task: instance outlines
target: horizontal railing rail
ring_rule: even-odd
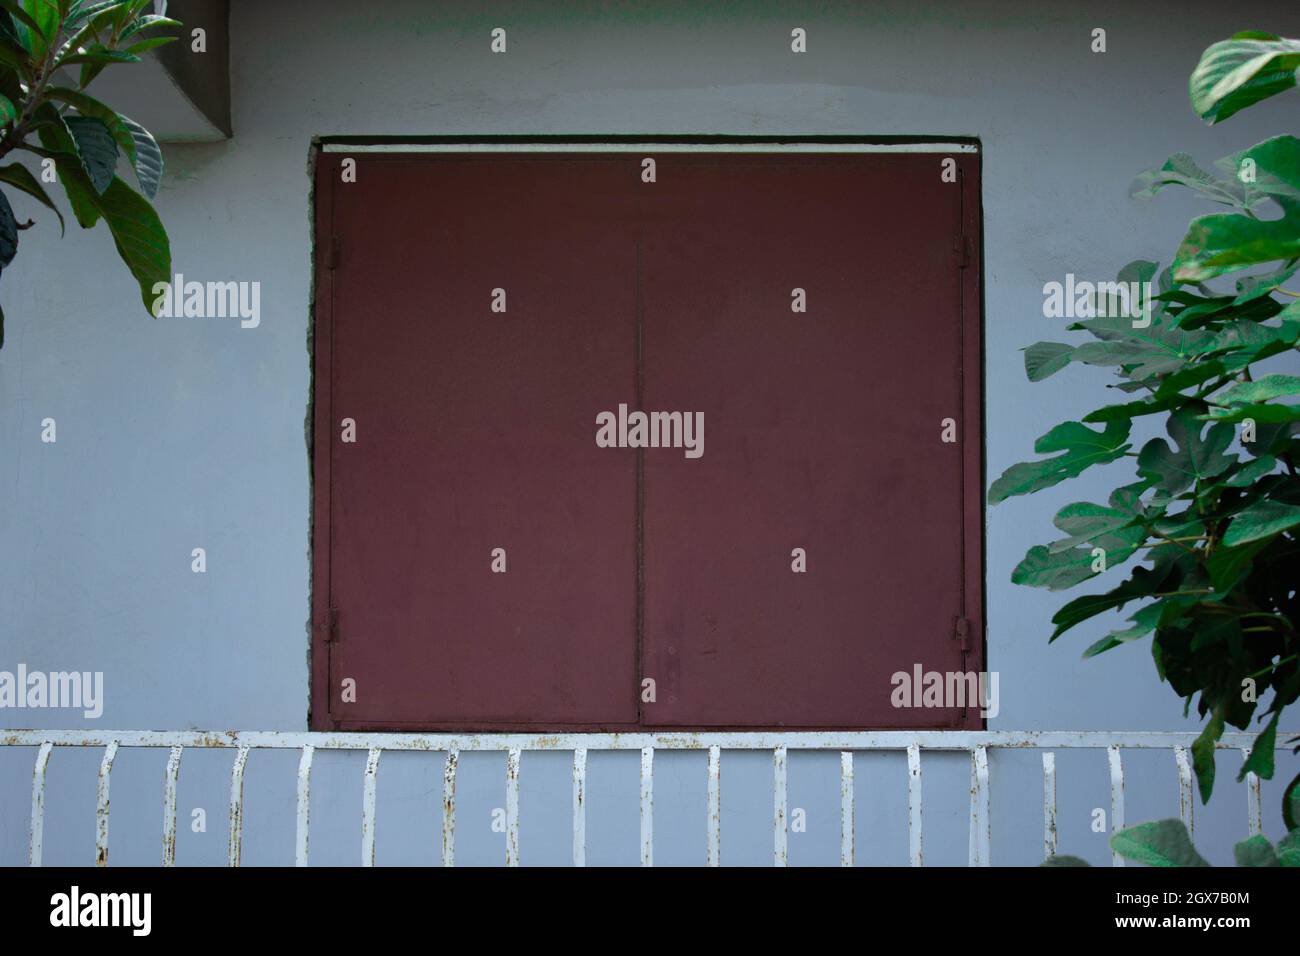
[[[711,867],[721,864],[721,754],[725,750],[773,752],[773,864],[788,864],[788,756],[790,751],[840,752],[841,866],[855,865],[854,755],[858,752],[901,752],[907,756],[907,821],[910,865],[923,866],[922,752],[967,752],[971,760],[969,866],[989,866],[991,852],[989,750],[1030,749],[1042,751],[1044,855],[1057,854],[1055,750],[1105,749],[1109,774],[1112,830],[1124,827],[1124,750],[1166,750],[1173,754],[1181,820],[1194,829],[1194,792],[1190,749],[1197,733],[1080,731],[921,731],[568,734],[418,734],[249,731],[108,731],[2,730],[0,746],[37,748],[32,786],[29,865],[42,863],[46,772],[55,748],[104,748],[97,779],[95,863],[107,866],[111,770],[120,747],[170,749],[163,785],[163,866],[175,865],[176,797],[182,755],[186,749],[223,748],[235,751],[230,780],[228,865],[240,866],[242,850],[243,784],[248,755],[255,749],[300,751],[297,775],[295,863],[304,867],[308,862],[312,763],[316,750],[366,751],[362,785],[361,864],[374,866],[378,772],[384,751],[443,753],[441,864],[455,865],[456,778],[460,752],[504,752],[506,756],[505,800],[506,866],[519,866],[520,763],[524,751],[572,751],[573,864],[586,865],[586,758],[590,751],[640,751],[640,862],[653,866],[653,772],[655,751],[707,751],[706,860]],[[1252,835],[1262,832],[1259,778],[1251,772],[1246,778],[1247,828]],[[1216,747],[1248,755],[1256,737],[1251,733],[1226,733]],[[1111,854],[1113,866],[1125,865],[1119,854]],[[1278,742],[1293,735],[1278,732]]]

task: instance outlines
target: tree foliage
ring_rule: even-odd
[[[1086,658],[1151,635],[1156,673],[1205,720],[1192,754],[1202,800],[1209,800],[1215,777],[1214,749],[1227,724],[1245,730],[1256,720],[1264,723],[1242,772],[1272,778],[1279,718],[1300,692],[1300,475],[1300,376],[1279,372],[1256,375],[1259,362],[1296,351],[1300,336],[1300,295],[1293,280],[1300,268],[1300,138],[1283,134],[1224,158],[1209,172],[1181,153],[1138,177],[1132,193],[1145,199],[1172,185],[1191,190],[1225,210],[1194,218],[1166,267],[1141,259],[1123,267],[1119,282],[1151,283],[1150,308],[1143,314],[1117,309],[1095,294],[1086,318],[1067,326],[1093,338],[1082,344],[1039,342],[1024,352],[1028,378],[1042,381],[1074,362],[1112,368],[1120,380],[1111,386],[1127,397],[1052,428],[1034,447],[1050,457],[1013,465],[989,487],[990,503],[1055,486],[1093,466],[1132,458],[1137,479],[1114,490],[1105,503],[1076,502],[1060,510],[1054,521],[1065,537],[1032,548],[1012,573],[1013,582],[1060,591],[1102,577],[1110,589],[1071,600],[1056,613],[1051,640],[1100,613],[1133,606],[1128,621],[1085,649]],[[1195,112],[1211,123],[1296,84],[1300,41],[1247,32],[1208,47],[1190,80],[1190,94]],[[1130,438],[1136,419],[1160,415],[1168,438],[1153,438],[1136,450]],[[1283,796],[1288,828],[1292,829],[1299,774]],[[1126,576],[1120,566],[1139,554]]]
[[[86,88],[107,66],[140,61],[142,53],[176,39],[156,32],[179,23],[164,16],[144,13],[151,0],[0,0],[0,159],[14,150],[31,152],[56,173],[77,223],[87,229],[104,220],[122,259],[138,283],[146,310],[151,306],[153,283],[170,281],[170,250],[167,235],[149,200],[156,195],[164,164],[158,145],[145,128],[85,93]],[[64,218],[38,178],[25,165],[15,162],[0,166],[0,184],[32,196],[55,213],[62,231]],[[0,189],[0,274],[12,264],[19,242],[19,233],[34,224],[17,222],[4,190]],[[137,192],[115,174],[121,157],[130,165],[140,188]],[[4,316],[0,310],[0,348],[4,340]]]

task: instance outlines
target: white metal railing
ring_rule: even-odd
[[[1033,749],[1042,750],[1044,854],[1051,857],[1057,850],[1055,749],[1106,749],[1110,777],[1111,827],[1116,831],[1125,824],[1123,750],[1161,750],[1172,752],[1178,784],[1180,818],[1193,829],[1193,778],[1188,752],[1196,734],[1155,732],[880,731],[870,732],[548,734],[411,734],[263,732],[99,732],[32,730],[0,731],[0,746],[36,747],[31,806],[29,864],[42,864],[46,772],[55,747],[103,748],[97,783],[95,864],[107,865],[110,777],[119,748],[170,748],[163,788],[163,866],[175,864],[176,796],[182,754],[186,748],[223,748],[235,750],[230,786],[228,864],[241,865],[244,771],[252,749],[298,750],[295,864],[307,866],[311,768],[316,750],[367,751],[363,782],[361,865],[374,865],[378,770],[384,751],[435,752],[444,754],[441,853],[443,866],[455,864],[456,776],[461,751],[498,751],[506,753],[505,807],[506,865],[519,865],[519,798],[521,754],[526,751],[572,751],[573,863],[585,865],[586,768],[588,751],[640,751],[640,856],[643,867],[653,865],[653,769],[656,750],[707,751],[706,860],[711,867],[721,863],[721,753],[726,750],[773,752],[773,863],[787,865],[787,765],[791,749],[841,752],[841,865],[854,866],[854,752],[901,751],[907,758],[909,860],[912,866],[923,866],[922,757],[923,751],[968,752],[971,760],[969,859],[970,866],[990,866],[989,749]],[[1260,780],[1251,772],[1246,782],[1248,828],[1251,835],[1261,833]],[[1251,733],[1228,733],[1217,748],[1241,750],[1244,759],[1255,739]],[[1123,859],[1113,854],[1113,865],[1123,866]]]

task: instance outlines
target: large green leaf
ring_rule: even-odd
[[[97,119],[105,125],[122,151],[134,165],[136,158],[136,141],[129,126],[112,108],[78,90],[65,87],[52,87],[47,90],[47,95],[50,100],[62,102],[71,106],[84,116]]]
[[[1296,72],[1300,67],[1300,41],[1285,39],[1270,34],[1251,32],[1238,34],[1228,40],[1213,44],[1205,50],[1189,80],[1189,91],[1193,109],[1210,124],[1220,121],[1253,104],[1296,85]]]
[[[1130,511],[1084,502],[1079,502],[1064,506],[1054,518],[1054,525],[1071,536],[1049,545],[1049,552],[1058,553],[1091,541],[1101,535],[1118,531],[1134,521],[1134,514]]]
[[[163,172],[164,163],[161,151],[153,136],[144,127],[127,117],[119,116],[131,133],[135,146],[133,167],[142,191],[146,197],[152,199],[157,193]]]
[[[1086,649],[1083,653],[1084,658],[1092,657],[1118,646],[1143,637],[1157,627],[1165,611],[1166,606],[1164,601],[1157,601],[1138,610],[1129,620],[1134,622],[1132,626],[1112,631]]]
[[[1283,211],[1283,218],[1263,220],[1240,214],[1215,214],[1198,217],[1192,221],[1172,263],[1176,280],[1188,282],[1203,282],[1225,273],[1255,265],[1300,257],[1300,202],[1277,196],[1277,201]]]
[[[1117,420],[1130,420],[1134,418],[1166,411],[1179,403],[1181,396],[1175,395],[1168,397],[1162,397],[1155,400],[1142,400],[1106,406],[1095,410],[1084,416],[1082,421],[1086,423],[1100,423]]]
[[[62,117],[52,106],[46,104],[36,114],[44,123],[38,130],[38,135],[47,156],[55,160],[60,180],[77,222],[84,228],[90,228],[98,221],[100,214],[94,200],[96,193],[92,184],[86,175],[75,142]]]
[[[1206,354],[1214,353],[1218,355],[1217,360],[1225,372],[1236,373],[1250,364],[1292,349],[1300,338],[1300,300],[1277,313],[1278,325],[1268,325],[1253,321],[1236,321],[1222,326],[1205,349]]]
[[[1056,612],[1051,621],[1057,626],[1049,639],[1049,644],[1075,625],[1110,610],[1121,607],[1130,601],[1151,595],[1165,588],[1177,566],[1178,555],[1157,553],[1151,569],[1141,566],[1136,567],[1129,579],[1105,594],[1083,596],[1069,602]]]
[[[1246,186],[1236,179],[1222,180],[1198,166],[1189,154],[1180,152],[1173,155],[1159,168],[1146,171],[1138,176],[1130,188],[1130,195],[1136,198],[1149,199],[1167,185],[1181,185],[1192,189],[1213,201],[1243,209],[1249,208],[1251,203]]]
[[[1264,275],[1241,277],[1236,280],[1238,294],[1233,304],[1240,305],[1255,299],[1269,294],[1282,285],[1300,268],[1300,263],[1294,262]]]
[[[1094,548],[1103,549],[1106,569],[1119,565],[1133,555],[1147,539],[1147,531],[1141,527],[1130,527],[1111,532],[1099,533],[1083,546],[1054,548],[1065,543],[1060,541],[1051,546],[1033,546],[1012,573],[1011,579],[1013,583],[1062,591],[1096,575]]]
[[[1168,374],[1184,367],[1189,357],[1156,341],[1145,340],[1134,337],[1129,339],[1102,341],[1084,344],[1073,350],[1071,360],[1099,366],[1122,366],[1131,377],[1139,379]]]
[[[1245,780],[1247,774],[1253,772],[1261,779],[1272,779],[1274,774],[1277,729],[1281,711],[1276,711],[1265,728],[1258,734],[1248,757],[1243,763],[1237,778],[1239,782]]]
[[[152,316],[155,283],[171,281],[170,245],[165,230],[149,202],[116,176],[102,194],[97,194],[76,157],[69,152],[51,152],[58,166],[60,176],[80,223],[87,227],[92,226],[101,217],[107,222],[120,256],[140,286],[141,299]]]
[[[1236,461],[1235,456],[1223,454],[1234,438],[1234,431],[1229,424],[1215,423],[1202,435],[1206,423],[1197,418],[1202,406],[1186,405],[1171,414],[1166,427],[1177,446],[1176,451],[1162,439],[1152,439],[1141,450],[1138,457],[1138,473],[1152,482],[1155,487],[1171,494],[1176,494],[1192,486],[1198,480],[1216,477]]]
[[[1110,843],[1113,850],[1126,858],[1151,866],[1162,867],[1206,867],[1211,865],[1199,855],[1192,844],[1185,825],[1178,819],[1168,819],[1136,825],[1117,832],[1112,837]]]
[[[1028,379],[1033,382],[1043,380],[1068,365],[1075,347],[1067,344],[1051,342],[1039,342],[1025,349],[1025,368]]]
[[[114,178],[119,154],[117,145],[109,129],[98,119],[81,116],[65,116],[65,123],[74,140],[84,168],[96,192],[102,194]]]
[[[1079,422],[1072,421],[1059,424],[1035,442],[1034,451],[1040,454],[1063,452],[1052,458],[1034,462],[1019,463],[1010,467],[990,486],[989,503],[996,503],[1014,495],[1030,494],[1076,476],[1092,465],[1107,463],[1122,457],[1131,446],[1127,442],[1131,426],[1128,421],[1108,422],[1101,433]]]
[[[163,170],[163,160],[161,152],[154,138],[144,127],[127,117],[120,115],[109,107],[77,90],[56,86],[49,91],[50,98],[67,103],[77,109],[83,116],[93,118],[103,123],[131,164],[144,194],[150,198],[156,194]]]
[[[1187,388],[1201,385],[1208,380],[1225,375],[1225,368],[1221,360],[1214,359],[1207,361],[1202,361],[1190,366],[1179,372],[1164,378],[1156,389],[1155,399],[1175,399],[1180,400],[1184,397],[1180,393]],[[1219,337],[1215,336],[1216,343]]]
[[[59,5],[59,0],[19,0],[19,4],[33,19],[47,42],[52,42],[55,37],[61,21],[62,12]]]
[[[1234,516],[1222,540],[1224,545],[1231,547],[1269,537],[1300,525],[1300,506],[1274,500],[1264,499],[1249,506]]]
[[[26,51],[30,53],[35,62],[43,59],[53,35],[47,35],[48,6],[42,6],[38,15],[33,15],[31,0],[0,0],[0,8],[12,15],[16,39]],[[51,0],[42,0],[43,4]]]
[[[1300,201],[1300,140],[1291,135],[1280,135],[1218,160],[1215,164],[1235,178],[1240,178],[1249,167],[1253,166],[1253,181],[1249,184],[1251,189],[1260,194]]]
[[[152,305],[156,297],[153,288],[157,282],[171,282],[171,265],[169,240],[157,214],[147,200],[116,176],[106,191],[95,199],[96,205],[110,229],[120,256],[139,284],[143,304],[152,316]]]
[[[1214,397],[1215,404],[1226,405],[1244,404],[1261,402],[1284,395],[1300,394],[1300,376],[1277,373],[1268,375],[1258,380],[1239,383],[1225,389]]]
[[[1215,747],[1224,730],[1224,719],[1221,712],[1217,710],[1212,712],[1206,725],[1191,746],[1194,770],[1197,778],[1198,790],[1204,803],[1208,803],[1216,776],[1215,757]]]
[[[1300,405],[1288,405],[1272,403],[1262,403],[1233,406],[1229,409],[1216,408],[1211,410],[1209,418],[1218,423],[1238,423],[1250,418],[1258,424],[1274,424],[1295,422],[1300,421]]]

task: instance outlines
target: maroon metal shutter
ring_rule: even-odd
[[[655,183],[641,182],[639,155],[361,155],[356,183],[339,184],[339,155],[324,156],[318,174],[314,726],[355,728],[884,727],[980,726],[977,709],[892,708],[891,674],[982,668],[977,163],[961,156],[959,182],[942,183],[938,154],[796,155],[661,153]],[[704,413],[704,455],[689,459],[681,448],[597,448],[595,413],[639,404],[643,410]],[[508,572],[491,574],[489,551],[506,548]],[[356,444],[339,442],[340,420],[357,420]],[[344,678],[357,681],[355,704],[337,699]],[[492,289],[505,288],[507,312],[489,311]],[[958,442],[940,442],[943,419],[955,419]],[[792,572],[792,549],[805,549],[807,572]],[[655,680],[655,702],[640,701],[641,679]],[[806,312],[790,309],[794,288],[805,290]],[[334,270],[327,268],[332,236],[342,238]]]
[[[630,389],[634,378],[634,244],[620,198],[631,192],[623,171],[611,162],[423,156],[363,158],[355,183],[331,182],[333,233],[343,238],[333,282],[331,416],[330,602],[338,611],[337,640],[329,649],[330,714],[342,727],[543,725],[635,721],[635,481],[633,457],[601,451],[593,441],[594,409]],[[356,421],[356,444],[342,444],[338,425],[345,416]],[[341,682],[356,680],[356,703],[340,702]],[[492,573],[491,554],[504,548],[506,573]],[[506,312],[492,312],[493,289],[504,289]]]
[[[877,154],[857,157],[673,156],[660,159],[655,199],[675,215],[647,224],[644,255],[646,407],[703,410],[707,450],[697,461],[663,449],[645,453],[645,625],[642,670],[658,680],[658,702],[645,710],[649,722],[675,725],[798,727],[909,727],[953,724],[961,714],[890,706],[891,674],[965,667],[952,630],[962,606],[962,445],[941,443],[941,420],[962,417],[960,189],[941,183],[939,157]],[[806,295],[806,313],[792,310],[796,288]],[[796,547],[806,554],[806,572],[794,572]]]

